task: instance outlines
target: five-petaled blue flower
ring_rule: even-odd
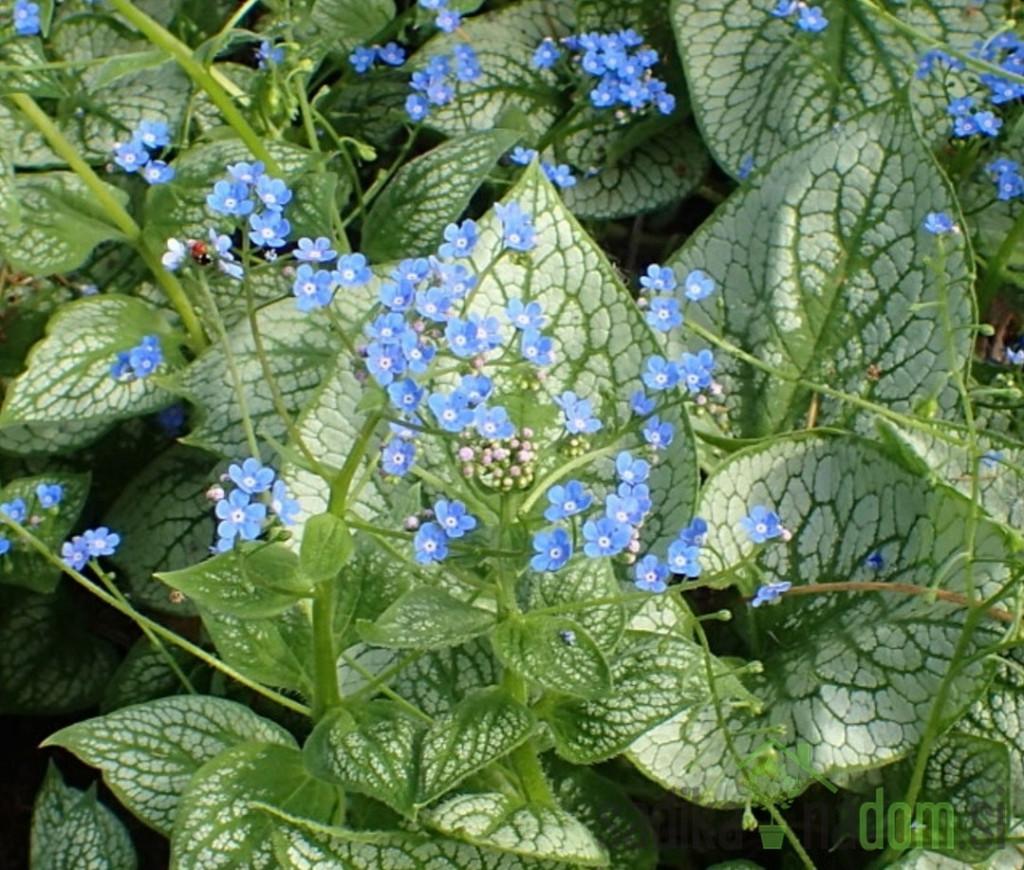
[[[218,540],[217,549],[222,552],[232,548],[236,537],[242,540],[254,540],[260,536],[263,522],[266,518],[266,506],[259,502],[252,502],[250,495],[241,489],[236,489],[216,503],[215,514],[220,521],[217,527]]]
[[[651,293],[668,293],[675,289],[677,284],[673,268],[651,263],[648,268],[646,274],[640,277],[639,282],[644,289]]]
[[[330,271],[323,269],[314,269],[311,265],[304,263],[297,268],[292,287],[292,291],[296,298],[296,307],[303,312],[308,312],[325,307],[331,302],[333,283],[333,277]]]
[[[335,279],[342,287],[353,287],[360,286],[369,281],[372,276],[371,270],[367,265],[366,257],[360,253],[344,254],[338,258],[337,265],[333,275]]]
[[[467,219],[461,224],[450,223],[445,227],[444,234],[445,242],[439,248],[438,252],[441,257],[452,259],[467,257],[471,254],[476,244],[478,236],[476,223],[471,219]]]
[[[449,501],[445,499],[439,499],[433,506],[435,517],[440,527],[448,538],[459,538],[476,527],[478,521],[472,515],[468,514],[466,505],[459,501]]]
[[[38,35],[41,31],[40,6],[36,3],[25,0],[16,0],[13,11],[13,24],[16,33],[21,36]]]
[[[565,391],[553,400],[562,410],[565,418],[564,427],[569,434],[591,434],[602,428],[602,422],[594,416],[590,400],[579,398],[573,391]]]
[[[536,555],[531,558],[530,565],[534,571],[556,571],[564,566],[572,554],[572,545],[570,537],[567,531],[559,526],[549,531],[538,532],[534,537],[532,543]]]
[[[385,473],[397,476],[403,476],[415,462],[415,445],[411,442],[397,437],[392,439],[383,447],[381,466]]]
[[[442,528],[437,523],[429,522],[419,527],[414,539],[415,558],[417,562],[425,564],[443,560],[448,554],[447,536]]]
[[[586,492],[581,481],[577,480],[569,480],[564,485],[556,484],[549,488],[546,495],[550,505],[544,512],[545,518],[552,522],[578,514],[589,508],[593,500],[592,495]]]
[[[268,209],[261,214],[250,214],[249,223],[251,230],[248,235],[253,244],[259,247],[281,248],[286,244],[286,238],[290,231],[290,222],[282,216],[280,212]]]
[[[551,37],[546,37],[542,41],[534,53],[532,60],[534,67],[541,69],[547,69],[554,65],[560,55],[560,51],[556,42]]]
[[[63,487],[59,484],[48,484],[42,483],[36,486],[36,496],[41,508],[47,510],[57,507],[60,503],[63,496]]]
[[[751,510],[749,515],[741,519],[741,526],[747,533],[753,543],[758,544],[763,543],[768,539],[782,536],[783,532],[779,516],[762,505],[755,505]]]
[[[589,558],[596,558],[606,556],[612,556],[622,552],[628,545],[632,537],[632,532],[630,526],[621,524],[606,515],[596,520],[590,520],[583,524],[583,535],[585,540],[584,551]]]
[[[640,590],[656,593],[664,592],[667,587],[666,581],[670,572],[668,566],[661,562],[653,555],[646,555],[634,565],[634,585]]]
[[[235,463],[230,465],[228,469],[228,475],[231,481],[244,492],[250,494],[256,494],[269,490],[275,478],[275,471],[268,467],[264,467],[258,459],[250,457],[246,459],[240,464]]]
[[[293,525],[297,520],[300,509],[300,505],[297,500],[288,496],[286,485],[283,480],[278,480],[274,483],[271,493],[270,508],[277,516],[283,525]]]
[[[698,547],[677,539],[669,545],[667,556],[668,565],[672,573],[682,575],[692,579],[698,577],[702,571],[699,562],[700,551]]]
[[[685,297],[691,301],[699,301],[711,295],[714,290],[715,286],[713,279],[703,271],[698,269],[690,272],[683,281],[683,290]]]
[[[926,232],[935,235],[945,235],[957,232],[957,226],[951,216],[945,213],[935,212],[931,212],[926,215],[923,226]]]
[[[503,240],[505,247],[518,251],[528,251],[536,246],[536,233],[529,216],[523,213],[521,207],[518,202],[514,201],[506,204],[498,203],[493,208],[502,223]]]
[[[16,523],[23,523],[27,515],[27,504],[23,498],[18,497],[9,502],[0,504],[0,511],[4,514],[12,521]]]

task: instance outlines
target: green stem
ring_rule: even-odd
[[[333,628],[333,617],[335,606],[335,591],[337,579],[333,578],[317,585],[314,592],[312,616],[312,626],[314,649],[314,688],[313,711],[314,720],[319,721],[328,710],[340,704],[341,698],[337,670],[337,655],[334,647]]]
[[[228,124],[248,146],[252,154],[264,163],[268,171],[274,175],[282,175],[280,168],[257,134],[234,104],[231,98],[207,68],[196,60],[191,49],[144,12],[136,7],[128,0],[109,0],[112,6],[153,44],[168,53],[197,85],[207,93],[213,103],[220,111]]]
[[[253,691],[286,708],[308,717],[311,712],[308,707],[266,687],[248,678],[216,657],[157,622],[139,613],[127,602],[123,603],[79,572],[71,568],[52,552],[49,547],[20,525],[0,515],[0,523],[11,529],[44,558],[105,603],[140,626],[149,628],[155,635],[181,648],[211,667]]]
[[[800,842],[784,817],[772,803],[768,803],[766,807],[772,818],[775,823],[784,828],[785,836],[807,870],[816,870],[816,866],[813,861]]]
[[[28,94],[14,93],[8,97],[28,119],[36,126],[53,149],[77,175],[115,226],[124,234],[128,242],[135,247],[181,318],[190,338],[194,350],[201,350],[207,343],[203,328],[183,288],[175,276],[163,267],[157,254],[153,252],[143,237],[139,226],[54,122]]]
[[[329,512],[344,520],[349,491],[356,472],[367,451],[370,441],[374,435],[381,418],[380,414],[373,414],[365,422],[356,442],[347,456],[344,464],[330,485],[330,491]]]
[[[529,802],[552,806],[555,802],[551,789],[540,764],[535,740],[530,738],[510,753],[510,760],[519,780],[524,794]],[[514,699],[525,705],[528,700],[528,691],[526,680],[506,669],[504,677],[504,685]]]

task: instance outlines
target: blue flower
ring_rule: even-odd
[[[672,424],[668,422],[662,422],[658,416],[654,414],[645,424],[642,430],[643,437],[648,444],[655,449],[663,449],[668,447],[672,443],[674,435],[674,428]]]
[[[371,323],[365,327],[364,332],[369,338],[385,343],[399,343],[406,331],[411,328],[401,313],[389,312],[380,315]]]
[[[648,478],[650,467],[649,463],[641,459],[634,459],[628,451],[621,451],[616,458],[616,471],[619,481],[633,485],[645,482]]]
[[[74,536],[72,540],[63,542],[61,549],[61,557],[63,562],[73,570],[80,572],[85,566],[88,560],[88,556],[82,546],[82,541],[81,536]]]
[[[410,329],[403,334],[400,345],[401,351],[409,371],[420,374],[425,373],[436,352],[434,347],[421,341],[418,333]]]
[[[460,538],[476,527],[477,521],[473,516],[468,514],[466,505],[459,501],[449,501],[445,499],[440,499],[433,505],[433,510],[438,523],[448,538]]]
[[[416,411],[424,395],[424,389],[411,379],[405,378],[399,381],[393,381],[387,388],[389,398],[393,405],[403,413],[410,414]]]
[[[444,8],[439,11],[436,17],[435,22],[438,28],[444,32],[451,33],[458,29],[461,24],[461,16],[459,12],[452,9]]]
[[[116,143],[114,147],[114,162],[127,172],[132,173],[147,165],[150,159],[149,153],[140,141],[134,138],[125,143]]]
[[[643,391],[640,390],[633,392],[630,398],[630,406],[633,413],[638,416],[645,416],[651,413],[654,409],[656,405],[655,400],[646,396]]]
[[[625,483],[620,483],[615,493],[620,497],[635,499],[639,506],[642,517],[651,511],[653,504],[649,494],[649,487],[645,484],[639,484],[633,485]]]
[[[510,154],[508,159],[513,163],[525,166],[538,156],[538,152],[534,149],[526,148],[522,146],[516,146]]]
[[[447,537],[439,525],[433,522],[429,522],[422,525],[418,530],[414,538],[415,558],[418,563],[427,564],[443,560],[448,554]]]
[[[437,273],[444,288],[456,299],[464,299],[477,282],[477,276],[473,274],[463,264],[439,263],[437,267]]]
[[[493,440],[511,438],[515,433],[515,427],[508,417],[507,410],[501,406],[489,407],[485,404],[480,404],[474,410],[474,426],[482,437]]]
[[[545,321],[541,306],[538,302],[524,303],[520,298],[512,298],[506,308],[506,315],[513,327],[519,330],[538,330],[543,328]]]
[[[587,521],[583,526],[583,535],[585,540],[584,551],[588,557],[593,558],[615,555],[622,552],[628,545],[632,537],[632,532],[630,526],[617,523],[606,515],[596,520]]]
[[[230,465],[228,469],[228,476],[232,482],[244,492],[251,495],[269,490],[275,478],[275,473],[272,468],[264,467],[258,459],[250,457],[246,459],[240,464],[235,463]]]
[[[415,122],[422,121],[429,113],[429,104],[424,96],[420,94],[414,93],[408,95],[405,102],[405,110],[410,119]]]
[[[645,316],[646,322],[653,328],[663,332],[667,332],[683,323],[683,319],[677,300],[671,297],[656,297],[651,301]]]
[[[764,543],[768,539],[782,536],[783,532],[779,516],[762,505],[756,505],[751,510],[749,515],[741,520],[741,526],[747,533],[751,541],[756,544]]]
[[[1005,348],[1004,353],[1006,362],[1011,365],[1024,365],[1024,348],[1012,349],[1014,348]]]
[[[107,527],[101,526],[94,530],[87,530],[82,534],[80,546],[88,558],[113,555],[121,540],[118,534],[110,531]]]
[[[502,223],[503,241],[505,247],[518,251],[530,251],[536,244],[536,233],[529,216],[523,213],[518,202],[512,202],[507,204],[495,203],[494,210]]]
[[[385,473],[402,477],[413,465],[415,460],[415,445],[409,441],[396,437],[385,444],[382,450],[382,467]]]
[[[424,290],[415,291],[415,310],[425,318],[436,323],[446,323],[451,320],[454,312],[454,300],[451,294],[443,288],[434,286]]]
[[[560,58],[560,51],[554,40],[548,37],[543,40],[535,51],[532,60],[533,66],[539,69],[548,69]]]
[[[243,216],[251,213],[254,207],[252,200],[248,198],[249,191],[246,183],[221,180],[215,183],[212,193],[207,196],[206,202],[210,209],[216,213],[233,216]]]
[[[678,539],[669,544],[667,559],[669,568],[672,573],[685,576],[691,579],[698,577],[702,571],[699,562],[700,551],[697,546],[689,545]]]
[[[53,509],[59,505],[63,496],[63,487],[58,484],[48,484],[42,483],[36,486],[36,496],[41,508],[45,510]]]
[[[957,228],[955,223],[950,215],[943,213],[935,212],[931,212],[926,215],[923,226],[926,232],[935,235],[943,235],[956,232]]]
[[[715,286],[713,279],[701,270],[693,270],[685,278],[683,284],[684,295],[691,301],[699,301],[709,296],[713,293]]]
[[[296,298],[296,304],[299,311],[307,312],[325,307],[331,302],[332,294],[332,273],[322,269],[315,269],[310,265],[304,263],[297,268],[292,287],[292,291]]]
[[[455,75],[459,82],[471,82],[477,80],[482,74],[475,50],[469,44],[458,44],[451,50],[456,62]]]
[[[755,168],[755,163],[752,155],[746,154],[742,159],[737,171],[737,176],[741,181],[747,179],[753,172]]]
[[[10,540],[3,536],[0,536],[0,556],[6,555],[11,549],[12,545]]]
[[[150,335],[142,338],[139,345],[129,350],[118,354],[115,362],[111,367],[111,376],[116,380],[133,380],[137,378],[144,378],[153,373],[163,360],[163,355],[158,336]]]
[[[657,264],[650,264],[646,274],[640,277],[639,282],[644,289],[652,293],[668,293],[676,288],[677,283],[673,269],[669,267],[664,267]]]
[[[468,321],[454,318],[448,322],[445,331],[445,337],[450,351],[459,358],[469,358],[497,347],[501,344],[500,325],[496,317],[483,317],[475,312],[471,312]]]
[[[298,247],[293,253],[294,257],[299,261],[315,263],[324,263],[337,257],[337,252],[332,249],[330,240],[324,236],[313,240],[307,237],[298,239]]]
[[[550,505],[544,512],[544,517],[551,522],[570,517],[585,511],[592,504],[593,496],[586,492],[582,483],[578,480],[569,480],[564,485],[556,484],[549,488],[546,495]]]
[[[274,211],[281,211],[286,204],[292,199],[292,193],[283,180],[264,175],[257,179],[255,186],[255,193],[267,209]]]
[[[631,494],[627,495],[609,494],[605,502],[605,515],[616,523],[623,526],[639,526],[644,518],[644,511],[640,501]]]
[[[571,168],[565,164],[560,164],[556,165],[546,162],[542,162],[541,167],[542,171],[547,179],[560,189],[564,189],[572,187],[577,184],[577,179],[573,176]]]
[[[248,185],[255,184],[265,171],[265,167],[263,161],[256,161],[252,163],[242,162],[228,165],[226,168],[228,173],[235,182],[244,185],[245,195],[248,196]]]
[[[477,242],[478,235],[476,222],[468,218],[461,224],[450,223],[445,227],[444,234],[445,242],[440,247],[438,253],[442,257],[451,259],[469,257]]]
[[[164,435],[169,438],[174,438],[178,436],[184,428],[186,421],[186,415],[185,408],[179,403],[175,403],[161,410],[157,415],[157,423]]]
[[[373,65],[376,59],[378,49],[375,47],[357,46],[349,56],[349,61],[356,72],[362,74],[368,71]]]
[[[473,424],[475,418],[474,411],[470,408],[466,396],[457,391],[449,395],[433,393],[427,398],[427,404],[441,428],[448,432],[460,433]]]
[[[265,69],[269,65],[273,65],[281,63],[284,58],[284,48],[275,46],[270,40],[262,40],[255,53],[258,69]]]
[[[1002,120],[996,116],[993,112],[987,111],[975,113],[973,119],[978,131],[987,137],[996,137],[1003,124]]]
[[[13,11],[13,23],[15,31],[19,36],[28,36],[40,34],[41,30],[40,8],[39,4],[25,0],[16,0]]]
[[[378,57],[384,63],[390,66],[397,67],[403,65],[406,59],[406,52],[397,42],[389,42],[378,50]]]
[[[770,583],[760,586],[757,590],[754,597],[750,602],[750,606],[754,607],[758,607],[766,603],[773,603],[777,602],[781,594],[789,590],[792,586],[791,582],[787,581],[774,581]]]
[[[400,345],[393,343],[372,342],[367,349],[367,369],[380,385],[385,387],[391,383],[395,375],[402,374],[405,370],[405,358]]]
[[[27,504],[23,498],[19,497],[0,505],[0,513],[4,514],[12,521],[16,523],[23,523],[27,515]]]
[[[572,555],[572,545],[570,537],[565,529],[557,527],[549,531],[538,532],[533,538],[532,545],[537,554],[531,558],[530,566],[533,570],[538,572],[559,570],[564,566]]]
[[[528,329],[522,334],[521,349],[521,354],[524,359],[537,366],[546,366],[552,364],[554,360],[554,343],[552,339],[533,329]]]
[[[695,355],[684,351],[678,366],[679,378],[692,395],[703,389],[711,386],[712,382],[711,373],[715,364],[712,352],[704,348]]]
[[[248,235],[253,244],[259,247],[281,248],[286,244],[286,238],[291,229],[289,221],[278,212],[269,209],[261,214],[251,214],[249,220],[251,230]]]
[[[795,26],[806,32],[819,32],[825,29],[828,23],[820,7],[809,7],[801,5],[799,11],[799,15]]]
[[[154,150],[168,146],[170,142],[170,132],[167,122],[144,119],[140,121],[133,138],[138,140],[147,149]]]
[[[880,571],[884,566],[884,559],[879,551],[874,551],[865,558],[864,562],[867,567],[875,571]]]
[[[216,517],[220,520],[217,527],[218,541],[217,550],[224,551],[231,548],[236,537],[246,540],[254,540],[260,535],[263,522],[266,518],[266,506],[258,502],[252,502],[249,494],[241,489],[236,489],[225,498],[217,502],[215,510]]]
[[[300,509],[299,501],[288,496],[286,485],[283,480],[277,480],[272,487],[270,508],[277,516],[283,525],[294,525],[297,520]]]
[[[394,282],[384,282],[379,286],[378,297],[382,305],[394,311],[403,312],[409,309],[415,296],[415,291],[412,284],[404,280]]]
[[[152,160],[140,169],[140,174],[150,185],[157,185],[170,182],[175,176],[175,169],[164,162],[160,160]]]
[[[591,434],[601,429],[602,425],[601,421],[594,417],[590,400],[580,399],[573,391],[565,391],[558,397],[554,399],[555,404],[562,409],[565,418],[564,427],[569,434]]]
[[[690,522],[689,526],[679,532],[678,539],[687,545],[699,547],[703,545],[708,529],[707,523],[703,518],[696,517]]]
[[[173,272],[180,268],[189,257],[189,249],[185,244],[178,240],[170,237],[167,241],[167,249],[161,257],[161,262],[166,270]]]
[[[643,382],[650,390],[663,391],[673,388],[679,381],[679,371],[677,366],[660,355],[653,355],[646,360],[646,370],[642,376]]]
[[[493,391],[493,381],[485,375],[479,375],[463,375],[456,392],[465,398],[469,405],[474,407],[489,398]]]
[[[335,280],[343,287],[357,287],[366,283],[372,278],[372,273],[367,264],[366,257],[360,253],[343,254],[338,258],[337,265],[334,275]]]
[[[667,587],[666,582],[670,573],[668,566],[662,563],[653,555],[647,555],[638,561],[633,567],[634,579],[634,584],[638,589],[654,593],[660,593],[665,591]]]

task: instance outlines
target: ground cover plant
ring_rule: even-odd
[[[1016,2],[857,0],[519,0],[17,0],[0,3],[0,704],[6,738],[0,864],[49,868],[750,868],[1020,868],[1024,789],[1022,378],[1024,51]]]

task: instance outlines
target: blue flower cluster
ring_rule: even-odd
[[[226,167],[230,179],[217,181],[206,200],[209,208],[216,213],[234,217],[248,217],[249,239],[255,247],[277,249],[284,247],[291,229],[289,221],[284,217],[285,206],[292,200],[292,193],[284,181],[267,175],[262,162],[241,162]]]
[[[796,14],[796,28],[806,32],[821,32],[827,27],[828,21],[824,15],[822,8],[817,6],[810,6],[803,0],[778,0],[777,4],[771,11],[771,15],[778,18],[789,18]]]
[[[589,92],[590,104],[597,109],[619,107],[637,114],[652,106],[661,114],[668,115],[674,111],[676,102],[663,81],[654,76],[652,69],[659,59],[658,52],[644,44],[644,40],[631,28],[613,33],[588,32],[563,38],[562,43],[568,51],[571,63],[587,74],[599,79]],[[553,39],[545,38],[534,53],[532,64],[539,69],[550,69],[563,58],[562,51]]]
[[[638,303],[647,309],[645,317],[648,324],[656,330],[666,332],[683,324],[683,317],[679,301],[674,295],[678,285],[674,271],[669,267],[652,264],[648,268],[647,273],[640,278],[639,282],[646,295],[639,298]],[[683,284],[683,296],[687,301],[696,302],[708,297],[714,290],[715,285],[712,279],[701,270],[693,270],[685,278]]]
[[[986,165],[985,170],[991,174],[996,186],[996,195],[999,200],[1006,201],[1024,195],[1024,179],[1019,172],[1020,167],[1017,162],[1004,158],[997,158]]]
[[[358,46],[349,57],[349,61],[357,73],[362,74],[370,70],[378,60],[387,66],[396,67],[402,66],[405,62],[406,56],[405,50],[396,42],[389,42],[383,46]]]
[[[86,530],[82,535],[76,536],[62,544],[61,555],[63,562],[75,571],[81,571],[88,561],[104,556],[109,556],[114,554],[121,541],[120,534],[110,531],[108,527],[102,526],[94,530]]]
[[[63,497],[63,488],[60,484],[40,483],[35,490],[35,504],[31,510],[24,498],[18,497],[4,503],[0,503],[0,512],[11,521],[20,525],[28,521],[30,525],[37,525],[43,520],[34,514],[35,508],[51,512],[55,512],[59,506]],[[7,554],[13,547],[12,543],[5,535],[0,535],[0,556]]]
[[[453,46],[451,54],[431,56],[423,69],[413,73],[411,80],[412,93],[406,98],[405,111],[414,122],[422,121],[429,113],[432,106],[445,106],[454,100],[457,83],[473,82],[483,75],[476,54],[470,45],[461,43]]]
[[[248,458],[242,462],[230,465],[227,473],[221,480],[232,482],[236,486],[228,495],[221,486],[212,487],[207,494],[216,503],[215,514],[218,520],[217,531],[218,539],[216,545],[212,548],[214,552],[225,552],[232,549],[236,541],[252,541],[259,537],[268,518],[268,507],[283,525],[292,525],[296,520],[300,507],[297,501],[289,497],[284,481],[277,479],[273,469],[263,466],[258,459]]]
[[[143,120],[127,142],[118,142],[113,146],[114,162],[128,173],[138,173],[151,185],[163,184],[173,180],[175,173],[174,169],[162,160],[152,159],[152,153],[167,147],[170,143],[170,132],[167,124],[160,121]]]
[[[13,10],[13,25],[16,33],[20,36],[30,36],[40,34],[41,30],[40,8],[39,4],[25,0],[16,0]]]
[[[111,375],[115,380],[128,382],[148,377],[156,370],[163,361],[163,355],[159,335],[148,335],[143,337],[138,345],[126,351],[119,352],[110,370]]]
[[[997,136],[1002,126],[1002,120],[991,111],[974,111],[975,101],[973,97],[968,96],[952,100],[947,108],[947,112],[953,119],[952,136],[960,138],[964,138],[978,134],[993,138]]]
[[[456,10],[452,9],[447,6],[447,0],[418,0],[419,6],[425,9],[436,13],[435,22],[436,26],[441,30],[448,33],[454,32],[461,24],[461,14]]]
[[[444,498],[437,500],[429,514],[435,519],[425,523],[418,528],[414,541],[415,559],[422,564],[443,560],[448,554],[448,542],[453,539],[459,539],[476,527],[477,519],[469,514],[465,504],[456,500],[450,501]]]

